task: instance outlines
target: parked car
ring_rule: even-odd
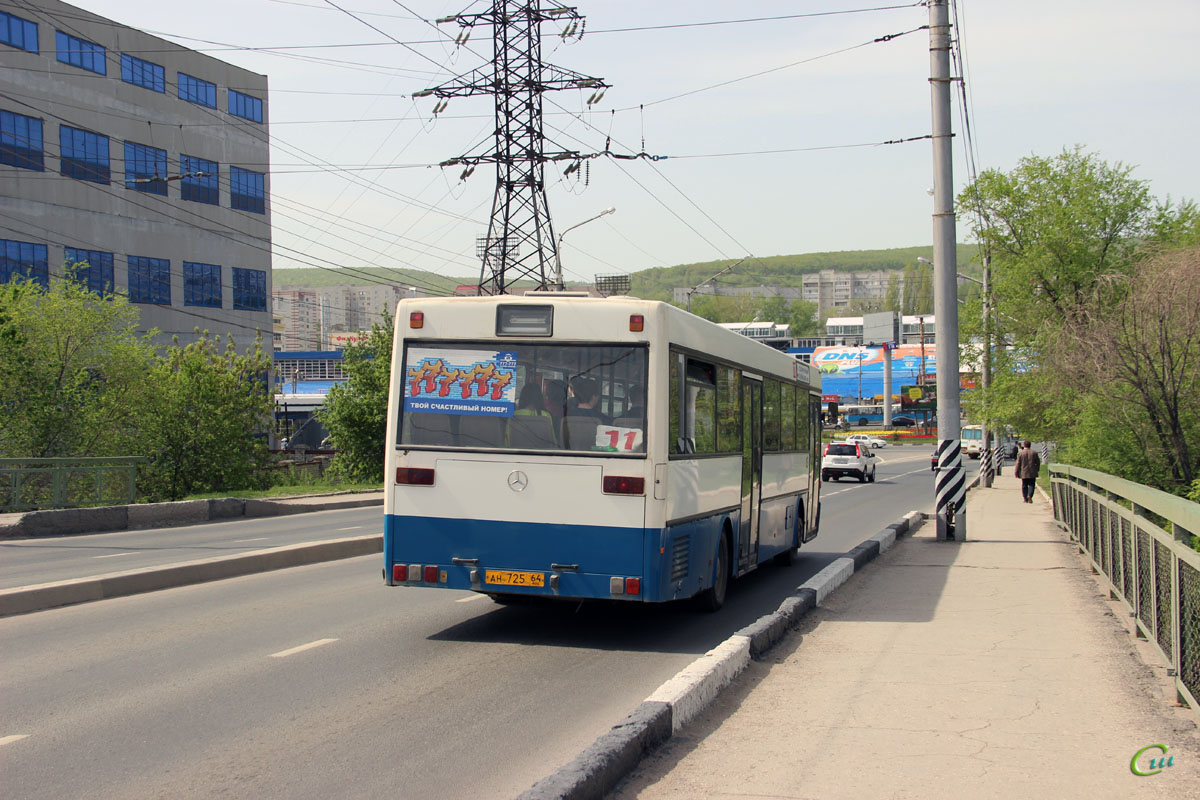
[[[867,434],[851,434],[845,438],[845,441],[865,444],[868,448],[877,449],[888,446],[886,440]]]
[[[936,448],[931,455],[931,471],[936,471],[938,467],[938,454]]]
[[[866,445],[859,443],[835,442],[826,445],[823,456],[821,468],[821,481],[837,480],[843,476],[857,477],[860,482],[875,481],[875,458]]]
[[[905,416],[894,416],[892,419],[892,427],[914,427],[917,423],[913,418]]]

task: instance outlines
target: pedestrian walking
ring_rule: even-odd
[[[1020,451],[1017,456],[1015,467],[1015,476],[1021,479],[1021,489],[1024,503],[1032,503],[1036,480],[1039,475],[1041,461],[1038,455],[1033,449],[1030,440],[1024,440]]]

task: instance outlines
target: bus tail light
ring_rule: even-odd
[[[625,595],[640,595],[640,578],[634,577],[629,577],[625,579]]]
[[[644,490],[645,480],[641,477],[611,476],[604,476],[603,481],[603,493],[609,494],[644,495]]]
[[[632,332],[642,332],[644,329],[644,315],[638,314],[632,314],[629,318],[629,330]]]
[[[406,485],[431,486],[434,484],[434,470],[430,468],[414,468],[398,467],[396,471],[396,484]]]
[[[419,329],[423,328],[424,318],[423,312],[418,311],[410,312],[410,329]]]
[[[426,565],[424,568],[424,581],[427,583],[438,583],[438,567],[435,565]]]
[[[407,564],[393,564],[393,582],[403,582],[407,581],[408,573]]]

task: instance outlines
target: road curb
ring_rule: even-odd
[[[846,580],[892,546],[897,536],[913,532],[925,519],[924,513],[914,510],[872,536],[813,576],[782,602],[778,610],[741,629],[661,685],[629,715],[582,752],[579,756],[521,794],[517,800],[599,800],[636,767],[642,758],[672,736],[710,704],[749,663],[785,637],[798,622]]]
[[[382,534],[369,535],[270,548],[243,554],[210,558],[170,565],[118,572],[64,581],[0,590],[0,617],[10,616],[99,600],[218,580],[286,568],[382,552]]]

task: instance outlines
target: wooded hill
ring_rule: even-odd
[[[764,285],[801,286],[802,275],[826,269],[841,271],[900,270],[917,263],[918,255],[932,260],[932,246],[875,250],[847,251],[756,257],[750,258],[719,278],[721,287],[746,287]],[[278,289],[382,283],[414,286],[432,295],[450,295],[458,285],[475,285],[479,276],[448,277],[418,270],[375,267],[331,270],[317,268],[279,269],[273,272],[273,287]],[[646,299],[671,300],[672,288],[697,286],[738,260],[730,259],[647,269],[631,273],[631,295]],[[978,249],[976,245],[959,244],[957,248],[958,271],[973,275],[981,275],[981,266],[975,259]]]

